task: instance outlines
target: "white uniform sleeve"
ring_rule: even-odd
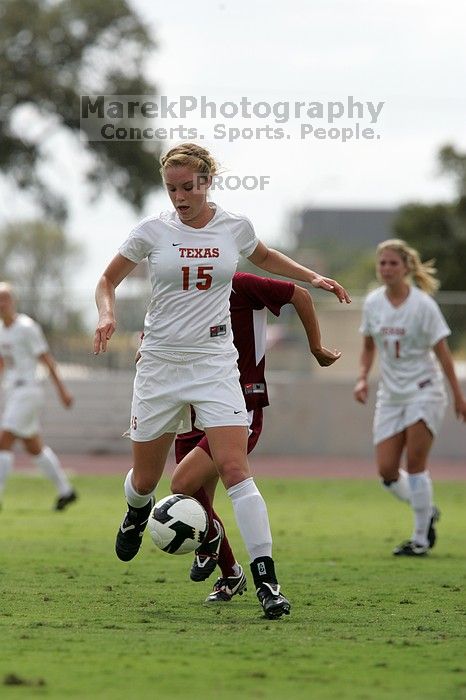
[[[423,319],[422,330],[431,347],[435,346],[439,341],[451,334],[451,331],[437,303],[433,299],[428,297]]]
[[[370,323],[369,305],[367,298],[363,305],[361,324],[360,323],[359,332],[364,336],[372,336],[372,331]]]
[[[236,239],[239,252],[245,257],[249,257],[253,253],[259,242],[259,240],[256,235],[252,224],[250,220],[245,217],[241,220],[241,224],[236,233]]]
[[[153,243],[148,234],[147,228],[143,225],[137,226],[130,234],[127,240],[120,246],[119,251],[121,255],[135,263],[138,263],[147,257],[150,251],[153,247]]]
[[[49,351],[49,347],[42,330],[40,326],[34,321],[29,328],[29,344],[33,355],[37,357]]]

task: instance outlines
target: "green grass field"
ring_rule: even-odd
[[[39,698],[126,699],[136,697],[236,700],[240,698],[411,700],[466,699],[465,611],[464,574],[466,531],[466,483],[436,483],[436,501],[442,510],[438,545],[429,557],[417,561],[392,558],[390,549],[411,533],[410,509],[383,492],[375,481],[257,480],[269,506],[275,543],[274,554],[283,590],[293,603],[292,616],[271,622],[263,618],[251,584],[247,593],[220,607],[202,605],[214,579],[196,584],[189,581],[190,555],[170,556],[156,550],[147,536],[139,556],[128,565],[118,561],[113,552],[115,531],[123,512],[122,477],[82,477],[75,480],[82,498],[63,513],[50,512],[54,494],[49,483],[38,477],[16,475],[10,480],[1,513],[0,576],[1,595],[0,696],[3,700]],[[217,503],[241,563],[248,563],[226,496],[221,492]],[[167,481],[158,488],[158,497],[168,494]]]

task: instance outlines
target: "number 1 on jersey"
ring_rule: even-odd
[[[211,287],[212,281],[212,275],[207,271],[213,270],[213,266],[198,266],[197,271],[197,275],[196,288],[202,291],[207,290]],[[189,290],[190,280],[190,269],[187,265],[182,268],[182,289],[185,291]]]
[[[395,359],[400,359],[401,356],[400,352],[401,344],[399,340],[398,339],[393,342],[394,350],[394,355]],[[385,340],[384,341],[384,348],[388,351],[389,351],[390,345],[389,346],[389,341]]]

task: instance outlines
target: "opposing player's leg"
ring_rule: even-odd
[[[266,504],[251,476],[246,454],[248,433],[247,427],[233,426],[210,427],[205,429],[213,458],[223,483],[232,502],[236,521],[251,560],[251,570],[256,588],[257,595],[266,616],[270,618],[276,618],[290,613],[290,603],[280,592],[280,588],[277,581],[272,553],[272,540]]]
[[[196,551],[194,561],[191,568],[190,577],[193,581],[203,581],[212,574],[218,563],[222,571],[222,576],[237,575],[240,568],[234,557],[226,535],[222,521],[212,506],[216,486],[218,482],[218,473],[211,457],[207,439],[204,436],[197,445],[183,457],[173,473],[171,487],[172,493],[182,493],[193,496],[204,506],[209,518],[209,530],[203,543]],[[186,440],[177,441],[176,457],[181,457],[180,450],[189,446]]]
[[[132,441],[133,457],[133,467],[128,473],[125,480],[124,488],[128,509],[117,533],[115,548],[118,558],[123,561],[129,561],[135,557],[140,548],[143,536],[154,501],[153,493],[162,475],[169,450],[174,438],[174,433],[167,433],[153,440],[142,442]]]
[[[78,496],[66,474],[63,469],[59,459],[53,450],[48,446],[44,444],[39,434],[28,438],[23,438],[24,445],[37,467],[41,470],[43,474],[53,482],[58,492],[58,496],[53,508],[58,511],[64,510],[67,506],[76,501]]]
[[[238,571],[236,575],[224,576],[219,577],[214,584],[212,592],[207,597],[205,602],[210,604],[215,603],[220,603],[229,602],[236,595],[242,595],[247,589],[247,580],[243,568],[238,564]]]

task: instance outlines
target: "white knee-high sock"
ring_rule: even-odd
[[[42,451],[39,455],[33,456],[33,461],[50,480],[52,480],[56,487],[60,496],[69,495],[73,490],[72,486],[61,466],[60,462],[57,456],[50,447],[44,446]]]
[[[427,535],[432,514],[433,502],[433,490],[430,475],[428,471],[415,474],[409,474],[408,478],[410,489],[410,500],[414,515],[414,523],[412,539],[423,546],[428,543]]]
[[[8,450],[0,450],[0,496],[2,495],[4,490],[6,481],[13,468],[14,456],[12,451]]]
[[[228,489],[227,494],[231,499],[237,524],[250,557],[251,562],[259,557],[272,557],[272,538],[266,504],[255,484],[253,478],[251,477]]]
[[[411,495],[409,483],[408,478],[408,474],[405,470],[401,469],[399,471],[399,476],[398,480],[389,483],[382,481],[384,488],[391,493],[400,500],[405,502],[410,503],[410,499]]]
[[[124,488],[127,504],[135,508],[142,508],[148,504],[153,494],[153,492],[150,494],[139,494],[134,488],[132,481],[132,477],[133,469],[130,469],[126,477],[124,484]]]

